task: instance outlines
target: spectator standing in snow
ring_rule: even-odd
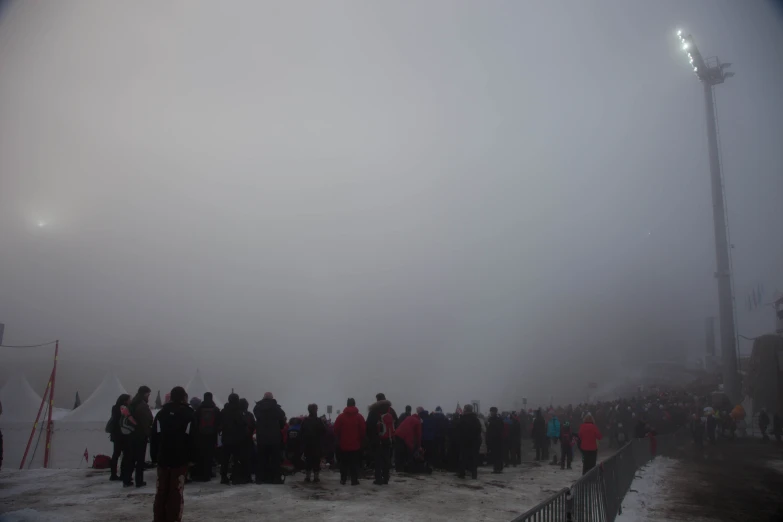
[[[311,472],[313,475],[312,481],[316,483],[320,482],[319,476],[321,459],[323,452],[323,440],[326,434],[326,428],[322,419],[317,416],[318,407],[315,403],[308,405],[308,416],[302,423],[301,432],[301,436],[304,449],[306,474],[305,478],[305,482],[311,482]]]
[[[521,464],[521,444],[522,428],[518,414],[513,411],[510,417],[511,422],[511,426],[509,438],[509,449],[511,465],[515,467]]]
[[[245,474],[243,482],[248,483],[252,481],[252,475],[256,467],[255,465],[253,435],[255,431],[255,418],[249,410],[249,401],[242,397],[239,402],[245,422],[246,430],[241,446],[240,452],[242,464],[242,469]]]
[[[154,514],[154,522],[181,522],[184,508],[184,489],[192,445],[191,434],[195,415],[187,402],[187,394],[182,387],[177,386],[171,390],[171,401],[163,406],[156,418],[151,437],[152,446],[156,452],[154,459],[157,463],[157,472],[156,491],[153,510]]]
[[[535,417],[532,424],[531,436],[533,440],[536,453],[536,461],[544,460],[548,460],[548,442],[546,438],[546,424],[540,408],[535,413]]]
[[[131,398],[129,394],[121,394],[112,408],[109,427],[110,440],[113,444],[113,449],[110,467],[110,481],[117,481],[122,480],[118,474],[118,467],[119,459],[128,444],[128,437],[123,434],[121,429],[122,413],[121,408],[127,408],[130,403]]]
[[[565,421],[560,430],[560,439],[559,439],[561,451],[560,465],[561,469],[572,469],[573,452],[572,445],[572,435],[570,423],[569,421]]]
[[[434,426],[434,454],[429,457],[432,466],[442,469],[446,467],[446,440],[449,428],[449,422],[447,418],[444,414],[441,407],[437,406],[434,413],[430,415]]]
[[[481,422],[473,411],[473,406],[470,404],[465,405],[463,414],[459,416],[456,430],[458,439],[459,455],[457,474],[458,478],[465,478],[466,471],[470,471],[472,479],[477,479],[477,462],[482,433]]]
[[[503,467],[503,456],[502,447],[504,424],[503,420],[498,413],[497,407],[490,407],[490,415],[487,421],[487,448],[490,461],[493,466],[493,473],[502,473]]]
[[[370,406],[366,424],[366,431],[371,451],[374,457],[375,469],[375,485],[383,485],[388,484],[391,464],[391,447],[395,434],[396,414],[383,393],[378,393],[376,397],[376,402]],[[418,414],[407,418],[406,422],[414,416],[419,425],[419,443],[420,441],[420,423]],[[404,423],[400,423],[401,429]],[[398,472],[403,471],[398,468]]]
[[[196,442],[198,448],[199,460],[197,468],[197,475],[196,479],[202,481],[210,481],[212,477],[212,470],[213,468],[220,424],[220,410],[214,402],[212,392],[205,392],[203,398],[203,400],[195,412],[195,420]]]
[[[141,386],[136,395],[130,404],[130,412],[136,423],[135,429],[130,437],[130,441],[133,449],[133,460],[135,472],[135,484],[137,488],[145,487],[146,483],[143,479],[148,440],[151,433],[151,429],[153,421],[153,416],[148,403],[151,392],[150,388],[146,386]]]
[[[345,409],[337,418],[334,424],[334,431],[337,441],[340,457],[340,481],[342,485],[346,485],[348,474],[351,479],[351,485],[359,485],[358,476],[361,459],[361,451],[366,432],[366,422],[356,406],[354,398],[349,398]]]
[[[587,414],[583,420],[579,430],[578,436],[581,442],[580,449],[583,455],[583,475],[595,467],[597,459],[598,441],[603,437],[598,428],[595,424],[592,415]]]
[[[261,401],[256,404],[254,411],[256,422],[256,433],[258,452],[258,470],[256,478],[256,484],[267,483],[282,484],[280,461],[282,437],[282,430],[285,424],[285,414],[274,398],[272,392],[267,392]]]
[[[222,444],[221,463],[221,484],[230,485],[231,483],[240,484],[247,482],[247,475],[242,457],[242,447],[247,437],[247,425],[245,416],[240,404],[239,396],[235,393],[231,393],[228,398],[228,402],[220,415],[220,427]],[[229,480],[229,467],[232,457],[234,462],[231,480]]]
[[[559,420],[556,414],[554,413],[547,424],[547,438],[549,439],[547,442],[547,446],[549,446],[549,441],[556,448],[556,446],[560,441],[560,437],[561,425]],[[553,462],[557,463],[557,453],[555,448],[554,453]]]
[[[398,473],[402,473],[417,451],[421,451],[422,433],[422,423],[419,416],[424,410],[422,407],[418,407],[415,413],[404,420],[400,425],[395,434],[394,440],[395,468]]]
[[[435,442],[435,421],[427,410],[424,410],[418,414],[421,421],[422,433],[422,440],[421,444],[423,451],[424,460],[427,461],[432,462],[436,455]]]

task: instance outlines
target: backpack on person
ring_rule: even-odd
[[[381,415],[377,424],[377,428],[378,436],[379,440],[384,441],[391,441],[394,435],[394,420],[392,415],[390,411],[388,411]]]
[[[216,412],[215,408],[208,407],[202,409],[199,415],[200,420],[199,423],[199,433],[206,435],[213,435],[217,433],[216,424]]]
[[[136,426],[131,417],[123,415],[120,421],[120,430],[123,435],[130,435],[134,433]]]

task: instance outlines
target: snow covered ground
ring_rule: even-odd
[[[321,485],[303,484],[301,474],[289,478],[284,486],[223,486],[216,482],[187,484],[186,488],[185,521],[224,521],[241,522],[254,520],[341,521],[364,520],[413,521],[507,521],[579,478],[580,466],[562,472],[558,466],[527,462],[517,468],[507,468],[502,475],[492,475],[489,468],[480,468],[478,481],[461,480],[450,474],[436,472],[430,476],[392,474],[390,485],[382,487],[372,485],[372,478],[365,479],[359,486],[340,486],[338,473],[324,472]],[[123,489],[120,484],[108,481],[108,471],[88,470],[37,469],[20,471],[4,470],[0,473],[0,522],[110,522],[151,520],[154,494],[154,470],[147,471],[147,487]]]

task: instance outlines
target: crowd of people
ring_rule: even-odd
[[[123,393],[117,400],[106,428],[114,444],[110,480],[122,481],[124,487],[143,487],[148,442],[153,466],[157,466],[157,488],[154,509],[156,522],[178,521],[182,515],[184,485],[190,481],[209,481],[217,477],[216,462],[221,484],[280,484],[292,473],[302,472],[305,482],[319,483],[322,466],[339,467],[341,484],[357,485],[365,470],[374,470],[374,486],[388,485],[392,466],[397,473],[432,473],[433,469],[454,472],[457,477],[477,479],[480,464],[491,464],[493,473],[502,473],[504,467],[521,465],[523,440],[531,440],[536,459],[571,470],[576,448],[581,456],[583,474],[596,465],[600,440],[606,435],[609,447],[621,447],[632,438],[652,438],[689,426],[697,442],[705,436],[712,441],[713,424],[730,422],[736,428],[736,408],[729,412],[706,405],[707,397],[698,398],[684,391],[652,394],[645,397],[524,411],[502,412],[492,406],[486,418],[469,405],[446,414],[439,406],[431,413],[422,407],[407,406],[399,416],[383,393],[377,394],[364,417],[351,397],[333,422],[320,412],[316,404],[307,405],[307,415],[288,418],[271,393],[264,394],[251,411],[249,401],[232,392],[223,408],[216,405],[211,393],[189,399],[183,387],[174,387],[155,416],[149,406],[150,389],[142,385],[134,397]],[[765,438],[770,419],[764,411],[758,420]],[[773,431],[780,441],[781,420],[775,415]]]

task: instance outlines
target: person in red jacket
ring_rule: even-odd
[[[394,452],[395,450],[395,468],[398,473],[404,472],[406,463],[411,459],[416,451],[421,449],[422,435],[422,423],[418,414],[423,411],[423,407],[418,407],[413,415],[409,416],[400,424],[395,433]]]
[[[594,422],[592,415],[588,413],[584,418],[579,430],[578,436],[581,442],[580,447],[583,457],[583,475],[592,469],[596,465],[598,445],[598,440],[602,440],[602,435]]]
[[[362,453],[362,448],[366,430],[366,422],[356,406],[354,398],[349,398],[345,409],[337,418],[334,424],[334,432],[340,452],[340,483],[345,486],[349,472],[351,479],[351,485],[359,485],[358,474]]]

